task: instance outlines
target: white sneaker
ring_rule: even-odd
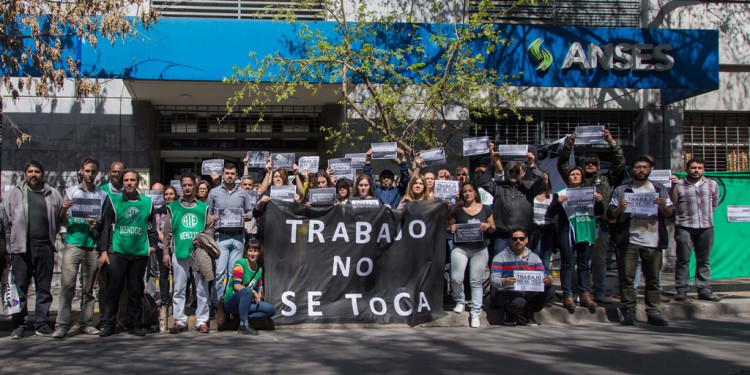
[[[480,326],[480,318],[478,317],[472,317],[470,321],[470,327],[473,328],[479,328]]]
[[[453,311],[456,313],[461,313],[465,311],[465,304],[463,303],[457,303],[453,309]]]

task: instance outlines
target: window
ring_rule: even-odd
[[[706,169],[710,171],[749,171],[748,159],[750,124],[750,114],[742,113],[692,113],[686,112],[684,118],[683,158],[686,162],[689,158],[699,158],[706,161]]]

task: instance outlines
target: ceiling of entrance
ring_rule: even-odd
[[[134,80],[124,81],[133,99],[150,101],[154,105],[225,105],[227,98],[233,95],[234,90],[238,89],[240,85],[232,85],[219,82],[187,81],[157,81]],[[334,85],[326,85],[313,97],[308,90],[299,90],[293,97],[280,103],[268,103],[275,105],[312,105],[335,104],[340,97],[334,94],[334,90],[340,86]]]

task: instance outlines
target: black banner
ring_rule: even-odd
[[[354,208],[347,204],[325,207],[308,207],[294,203],[270,202],[263,217],[265,260],[265,285],[266,299],[278,310],[273,322],[280,324],[323,323],[397,323],[414,325],[434,320],[444,315],[443,306],[443,287],[445,248],[445,230],[447,214],[445,203],[439,200],[413,202],[402,212],[386,210],[383,206],[372,208]]]

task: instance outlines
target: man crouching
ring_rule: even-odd
[[[526,231],[520,228],[513,228],[511,231],[510,246],[505,248],[492,259],[490,283],[497,290],[493,296],[494,305],[504,310],[503,324],[512,326],[517,324],[522,325],[538,325],[534,317],[534,313],[541,311],[549,297],[555,295],[552,287],[553,277],[546,271],[540,258],[526,247],[529,237]],[[529,271],[538,272],[544,286],[544,291],[522,291],[516,288],[517,278],[515,271]]]

